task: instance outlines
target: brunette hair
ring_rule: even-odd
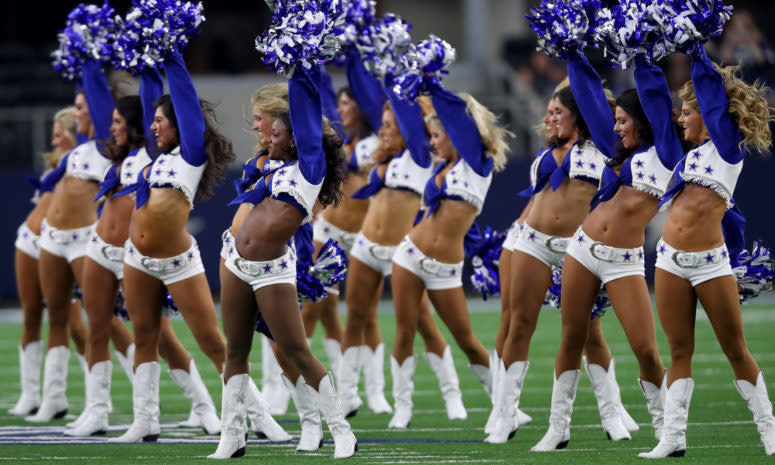
[[[342,95],[345,95],[354,102],[358,112],[358,126],[354,128],[345,128],[345,130],[349,136],[361,139],[375,130],[369,123],[364,112],[360,108],[357,104],[357,101],[350,87],[346,86],[339,89],[337,93],[337,102]]]
[[[590,131],[578,107],[570,86],[568,86],[560,89],[553,94],[552,99],[557,98],[561,104],[569,110],[575,119],[575,124],[578,130],[579,136],[579,145],[583,145],[583,143],[592,138],[591,137]]]
[[[127,145],[123,146],[117,145],[114,137],[111,136],[110,140],[103,142],[103,149],[104,153],[111,161],[116,162],[123,160],[128,154],[131,148],[138,147],[145,143],[145,137],[143,127],[143,111],[140,97],[135,95],[119,98],[115,104],[115,109],[124,119],[126,123],[127,141]]]

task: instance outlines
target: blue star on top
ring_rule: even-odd
[[[632,256],[629,252],[625,252],[624,257],[623,255],[624,261],[630,261],[632,257]]]
[[[397,178],[398,174],[396,172],[392,172],[394,173],[391,173],[391,177],[393,178]]]
[[[578,242],[581,243],[584,241],[584,237],[583,235],[579,235],[579,237],[577,239]]]
[[[452,179],[452,184],[457,184],[458,180],[456,179]]]
[[[583,166],[583,162],[580,160],[579,159],[576,163],[577,167],[582,168]]]
[[[690,170],[697,170],[695,169],[699,166],[696,163],[692,162],[689,166]]]
[[[133,164],[133,162],[131,161],[125,161],[124,166],[127,167],[127,168],[132,166]]]
[[[403,176],[405,180],[409,180],[410,177],[408,173],[405,173]]]
[[[708,167],[705,167],[705,173],[708,174],[712,174],[713,170],[714,169],[710,166],[706,166]]]
[[[231,243],[231,239],[230,237],[226,237],[224,240],[224,243],[229,244]]]
[[[640,172],[637,173],[637,177],[640,181],[641,180],[644,178],[644,173]]]
[[[276,173],[280,176],[285,175],[286,171],[285,169],[282,169]]]
[[[652,174],[649,176],[649,180],[653,183],[656,183],[656,178],[654,174]]]
[[[636,164],[637,167],[642,167],[644,166],[644,162],[641,160],[637,160],[635,164]]]
[[[407,251],[408,254],[412,254],[414,253],[414,249],[412,248],[408,248]]]
[[[701,153],[697,151],[692,154],[692,158],[697,159],[699,159],[701,157]]]
[[[296,186],[297,182],[294,180],[292,179],[288,181],[289,185],[294,186]]]
[[[664,254],[666,251],[666,247],[663,245],[662,244],[659,248],[659,252],[660,254]]]
[[[155,171],[155,175],[160,176],[162,172],[162,170],[158,169],[156,170]]]
[[[89,170],[89,163],[84,163],[83,167],[85,170]]]
[[[160,165],[164,165],[166,162],[166,158],[162,157],[158,160],[158,164]]]
[[[325,233],[329,233],[330,232],[330,228],[327,226],[326,225],[323,229],[323,230]]]
[[[596,164],[594,162],[590,162],[592,163],[589,163],[590,168],[594,170],[595,168],[596,170]]]
[[[464,181],[464,185],[466,188],[469,187],[469,183],[466,181]]]

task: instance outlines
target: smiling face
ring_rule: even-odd
[[[90,116],[89,108],[85,97],[83,93],[79,92],[76,96],[75,101],[75,105],[74,116],[76,120],[76,129],[79,134],[89,134],[92,129],[92,122]]]
[[[293,159],[293,149],[295,146],[295,142],[282,119],[279,118],[273,121],[269,147],[268,145],[269,159],[276,160],[288,161]]]
[[[578,130],[575,117],[568,108],[561,103],[558,99],[553,99],[551,104],[552,108],[552,116],[551,123],[556,126],[557,138],[566,140],[575,139],[577,138]]]
[[[696,109],[684,102],[681,111],[678,121],[679,125],[683,128],[685,140],[695,145],[699,145],[708,137],[708,133],[701,115],[698,109]]]
[[[150,129],[155,134],[157,147],[163,150],[172,149],[177,139],[177,129],[173,127],[170,121],[165,115],[161,106],[158,106],[155,111],[154,119]]]
[[[447,161],[454,161],[457,157],[457,152],[446,132],[440,124],[436,123],[432,123],[429,128],[430,136],[430,143],[433,148],[436,155]]]
[[[625,149],[631,150],[636,148],[642,144],[638,135],[633,118],[623,109],[621,107],[617,106],[615,110],[615,122],[614,131],[618,133],[621,139],[621,142]]]
[[[553,115],[554,105],[559,102],[557,98],[551,100],[547,106],[547,110],[543,120],[544,127],[546,131],[546,136],[548,141],[553,141],[557,139],[557,129],[556,125],[552,123]]]
[[[64,153],[70,150],[74,147],[74,143],[65,135],[64,129],[62,125],[59,121],[55,121],[53,125],[52,132],[52,139],[51,143],[53,147],[59,151],[60,153]]]
[[[385,147],[387,153],[394,154],[401,150],[403,139],[393,114],[391,110],[384,110],[382,117],[382,125],[379,132],[380,143]]]
[[[271,143],[272,125],[273,127],[274,118],[270,115],[256,106],[253,106],[253,120],[252,129],[258,133],[259,141],[264,147],[268,147]]]
[[[360,110],[355,101],[344,92],[338,97],[337,112],[342,119],[342,123],[345,128],[353,128],[359,123],[360,115]]]
[[[128,145],[128,137],[127,132],[126,121],[124,117],[119,114],[118,110],[113,109],[112,122],[110,129],[112,135],[117,145],[122,147]]]

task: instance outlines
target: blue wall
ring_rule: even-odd
[[[746,234],[748,245],[754,239],[761,239],[775,248],[775,215],[772,208],[775,190],[775,164],[772,158],[753,156],[747,160],[737,187],[735,198],[748,220]],[[225,206],[234,196],[231,180],[239,176],[241,172],[234,170],[229,173],[229,180],[217,190],[215,197],[207,202],[197,204],[191,214],[189,229],[196,237],[200,247],[210,285],[216,293],[219,287],[218,268],[222,231],[229,226],[237,206]],[[14,244],[16,229],[26,216],[32,206],[27,200],[33,191],[26,181],[27,171],[7,170],[0,174],[0,199],[4,199],[6,215],[5,225],[0,230],[0,243],[6,245],[0,249],[0,263],[5,264],[6,273],[0,273],[0,300],[7,301],[17,299],[13,265]],[[500,229],[507,228],[520,213],[526,204],[526,200],[515,194],[528,184],[529,159],[520,159],[509,162],[507,170],[495,175],[483,212],[477,221],[480,226],[491,226]],[[653,254],[648,262],[653,270]]]

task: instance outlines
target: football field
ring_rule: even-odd
[[[398,431],[386,428],[391,416],[371,414],[364,406],[350,422],[359,442],[359,452],[346,463],[371,464],[557,464],[646,463],[636,455],[656,445],[643,397],[637,384],[638,366],[612,310],[603,317],[604,331],[614,357],[624,405],[641,427],[629,441],[614,442],[606,440],[589,380],[582,374],[573,414],[570,443],[566,450],[548,453],[533,453],[528,450],[543,436],[548,424],[554,359],[559,340],[560,316],[556,310],[543,310],[531,347],[529,369],[521,399],[521,408],[534,418],[532,423],[519,428],[514,438],[505,445],[484,444],[483,428],[491,407],[490,401],[467,367],[467,362],[439,321],[452,348],[469,417],[465,420],[448,421],[435,376],[422,358],[418,362],[415,378],[414,415],[408,430]],[[34,426],[6,413],[16,400],[19,392],[17,347],[22,326],[10,312],[0,312],[0,351],[0,459],[3,463],[108,464],[178,464],[211,463],[205,457],[214,451],[219,437],[204,435],[201,430],[177,429],[174,424],[187,418],[190,405],[163,368],[160,385],[162,434],[158,443],[126,445],[105,443],[105,437],[67,438],[61,435],[64,424],[77,416],[83,408],[83,374],[74,356],[70,359],[68,397],[71,409],[66,419]],[[687,454],[683,459],[670,459],[682,464],[775,464],[775,457],[766,457],[751,415],[732,383],[733,373],[702,310],[698,309],[694,366],[695,389],[690,408]],[[775,388],[775,300],[768,297],[743,308],[746,336],[751,351],[764,372],[771,395]],[[295,453],[295,443],[270,443],[250,437],[246,455],[234,463],[289,464],[313,464],[332,460],[333,446],[324,423],[325,446],[316,453]],[[109,421],[113,427],[107,436],[116,436],[132,421],[131,385],[114,359],[112,394],[114,409]],[[488,349],[493,346],[499,320],[499,300],[470,301],[474,331]],[[173,321],[179,337],[192,354],[219,410],[221,390],[214,366],[199,351],[182,319]],[[382,332],[389,353],[395,324],[387,301],[379,315]],[[300,429],[292,403],[287,414],[275,418],[297,439]],[[252,375],[260,386],[260,344],[255,342]],[[327,365],[322,345],[322,328],[318,328],[312,348]],[[666,364],[670,361],[665,338],[658,327],[660,353]],[[389,363],[386,359],[386,394],[391,404]],[[419,337],[414,348],[418,355],[424,350]]]

